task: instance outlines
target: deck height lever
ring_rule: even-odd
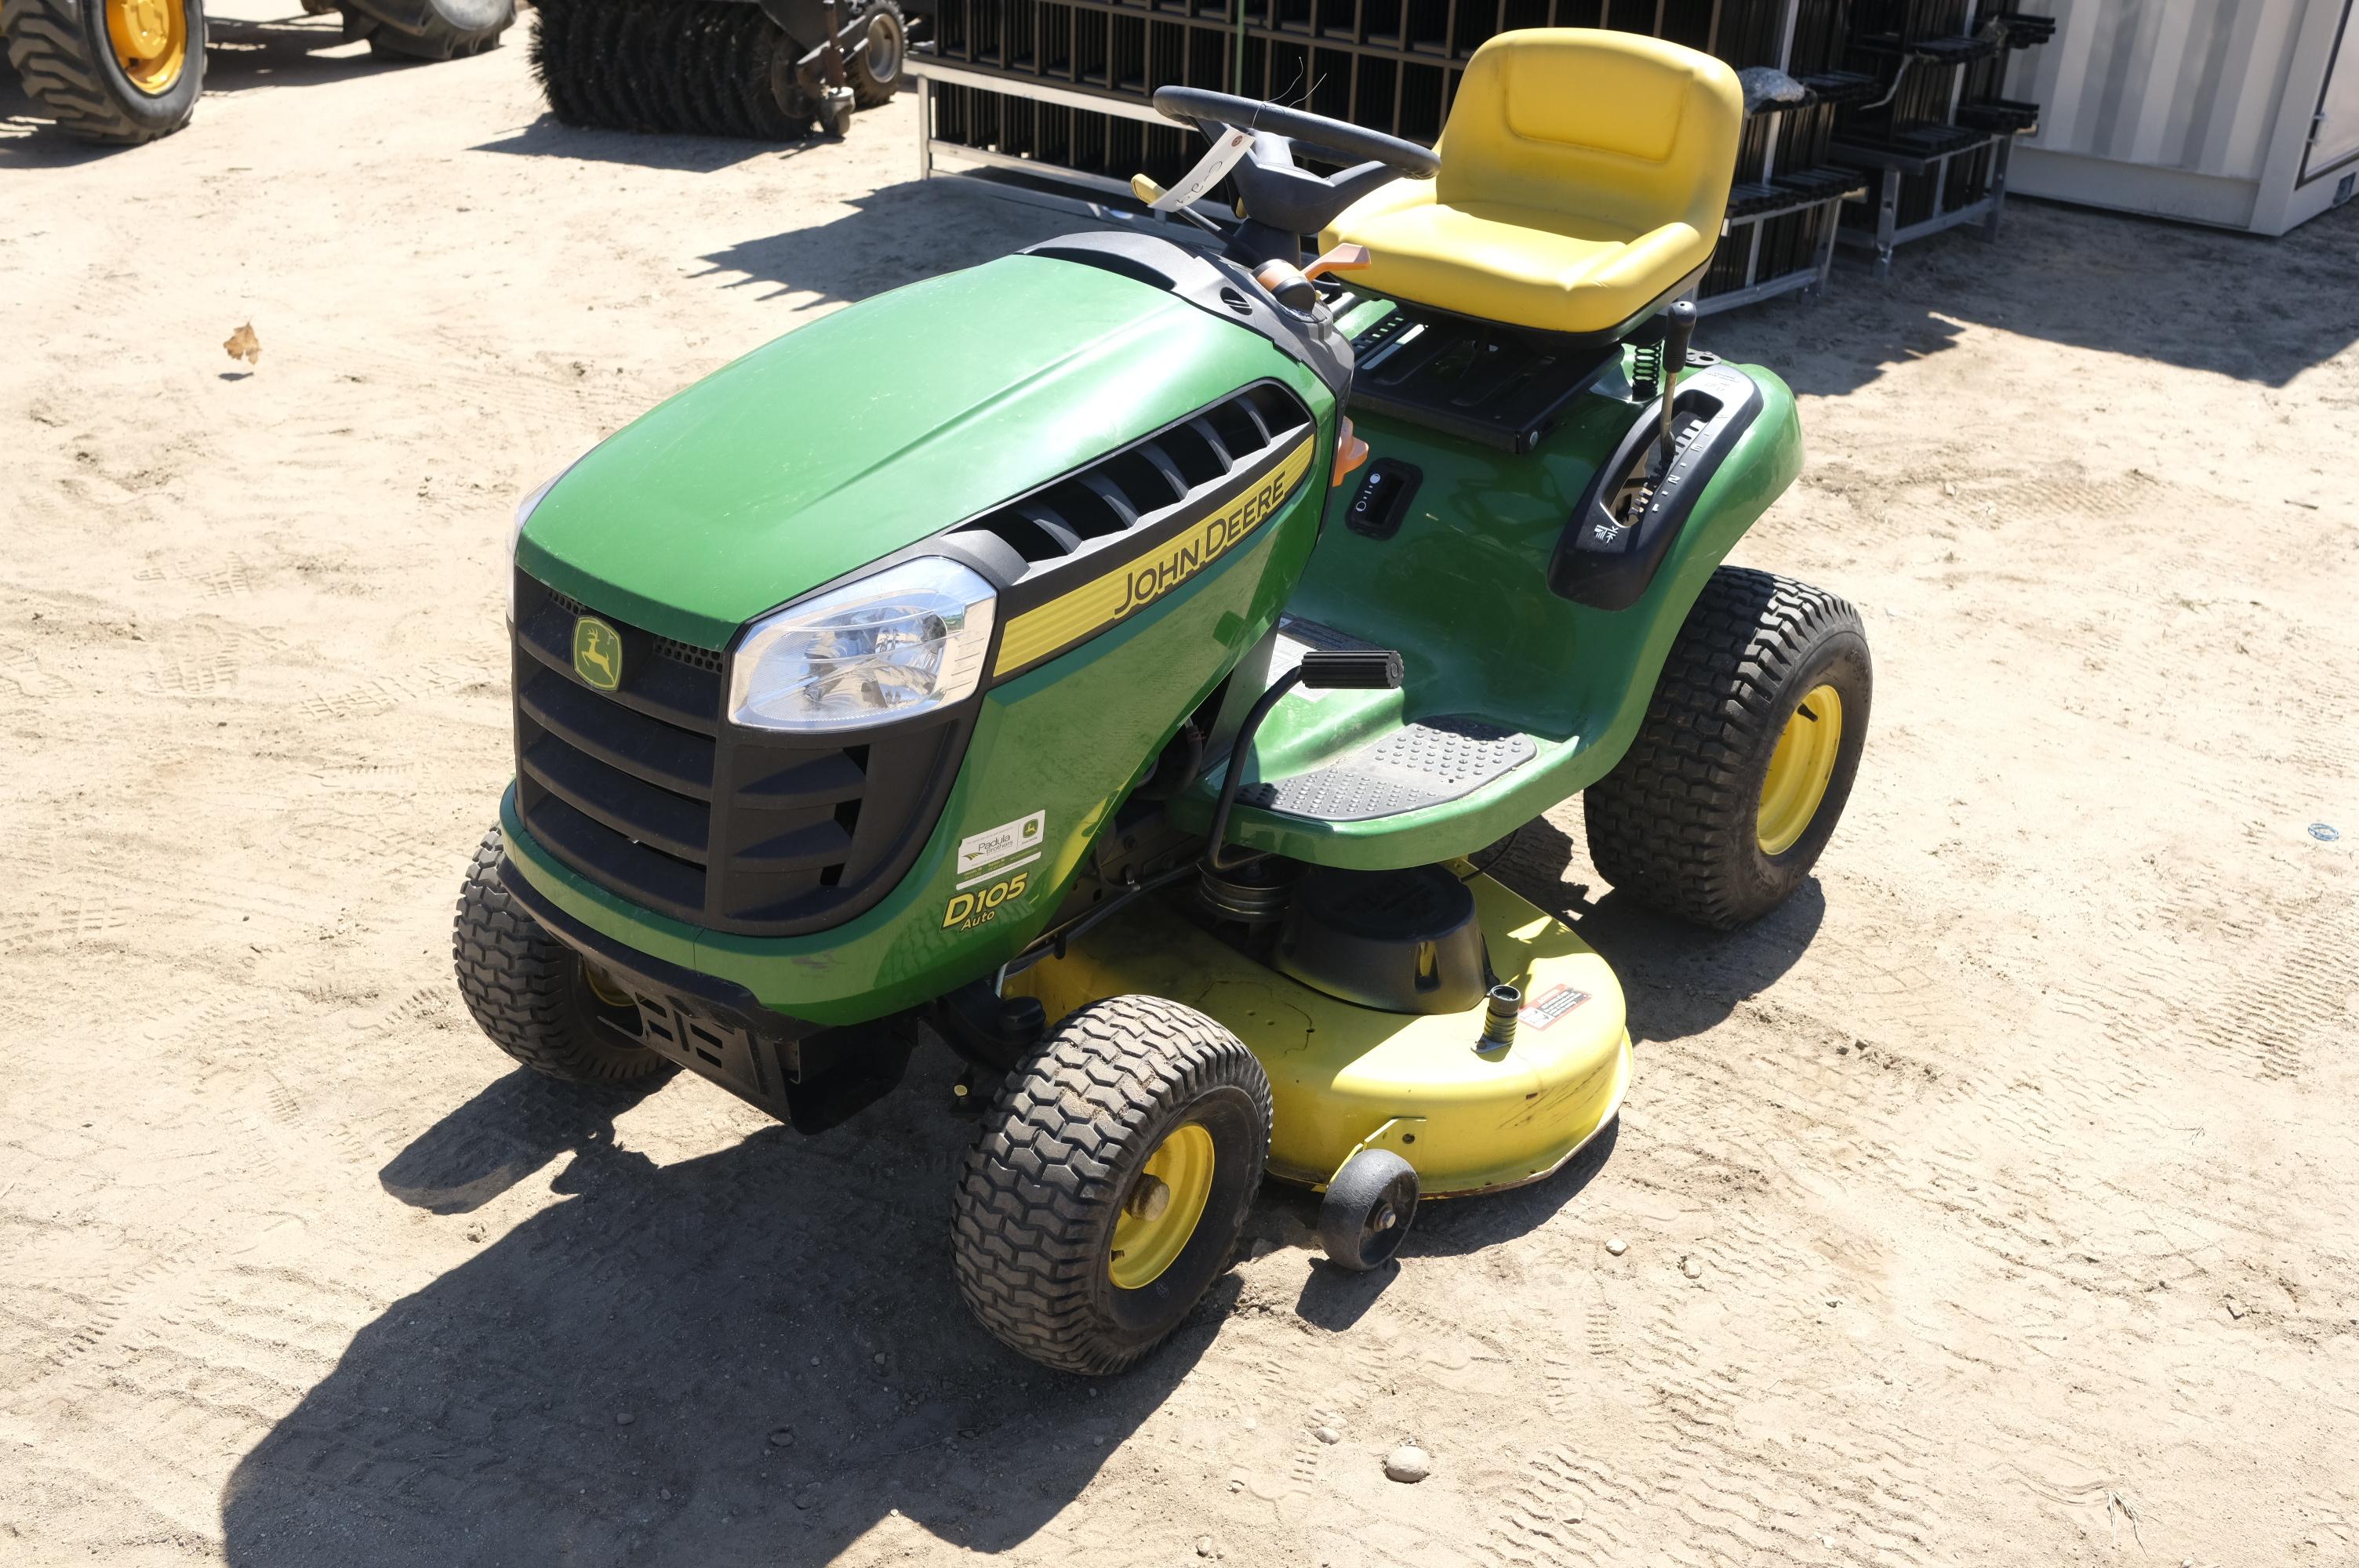
[[[1662,349],[1661,372],[1662,387],[1659,434],[1662,472],[1668,473],[1675,455],[1673,412],[1678,379],[1689,351],[1698,312],[1693,301],[1682,299],[1671,305]]]

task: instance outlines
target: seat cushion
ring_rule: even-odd
[[[1324,246],[1350,241],[1368,247],[1372,265],[1351,275],[1351,281],[1380,293],[1468,316],[1552,332],[1588,334],[1619,329],[1709,258],[1713,241],[1683,223],[1671,223],[1640,235],[1607,220],[1488,202],[1456,209],[1435,200],[1433,182],[1404,180],[1381,189],[1349,210],[1321,236]]]
[[[1659,40],[1604,30],[1566,28],[1506,31],[1485,42],[1469,61],[1439,145],[1440,174],[1433,181],[1397,180],[1353,205],[1321,236],[1328,246],[1345,240],[1368,246],[1375,265],[1353,277],[1376,291],[1459,313],[1544,330],[1582,334],[1614,330],[1644,311],[1707,263],[1722,224],[1743,121],[1743,96],[1733,70],[1708,55]]]

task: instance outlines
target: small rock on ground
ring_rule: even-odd
[[[1430,1458],[1422,1449],[1414,1444],[1405,1444],[1396,1448],[1386,1458],[1384,1468],[1387,1477],[1397,1482],[1411,1484],[1424,1480],[1430,1473]]]
[[[1606,1244],[1606,1249],[1610,1255],[1618,1257],[1626,1252],[1628,1245],[1625,1239],[1617,1236],[1609,1239]]]
[[[1321,1425],[1313,1429],[1313,1436],[1322,1444],[1331,1445],[1339,1443],[1341,1434],[1335,1428],[1328,1425]]]

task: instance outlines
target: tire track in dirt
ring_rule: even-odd
[[[9,1247],[12,1289],[0,1298],[0,1323],[5,1323],[10,1353],[0,1360],[0,1396],[34,1395],[41,1386],[91,1357],[117,1336],[140,1299],[184,1266],[186,1258],[159,1254],[118,1260],[105,1274],[77,1277],[71,1271],[39,1264],[39,1247]]]

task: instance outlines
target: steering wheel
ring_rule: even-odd
[[[1318,234],[1359,199],[1399,178],[1431,178],[1439,172],[1440,161],[1431,148],[1331,118],[1261,101],[1192,88],[1166,85],[1154,92],[1153,104],[1165,116],[1198,127],[1213,146],[1186,178],[1155,203],[1183,205],[1202,196],[1224,174],[1234,177],[1244,220],[1223,254],[1256,270],[1272,259],[1293,265],[1299,260],[1299,236]],[[1297,166],[1292,149],[1296,142],[1343,159],[1364,159],[1330,177]]]
[[[1433,150],[1419,144],[1314,114],[1258,100],[1183,86],[1164,86],[1153,92],[1154,108],[1170,119],[1200,126],[1217,125],[1266,133],[1383,166],[1397,174],[1415,178],[1433,178],[1440,165]]]

